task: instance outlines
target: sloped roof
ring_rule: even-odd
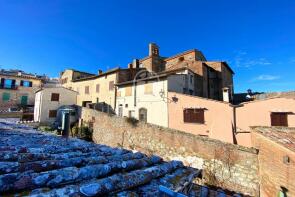
[[[295,154],[295,128],[289,127],[268,127],[259,126],[255,127],[252,127],[253,131],[262,135],[272,141],[294,152]]]
[[[35,93],[37,93],[44,90],[60,89],[64,89],[66,91],[71,91],[77,93],[78,93],[78,92],[68,88],[61,86],[57,86],[55,87],[43,87],[36,90]]]
[[[173,190],[184,184],[191,175],[197,175],[199,171],[185,166],[179,161],[164,162],[159,156],[148,156],[139,152],[135,153],[124,149],[110,147],[92,143],[73,138],[67,139],[49,134],[42,134],[28,127],[0,121],[0,195],[5,194],[10,194],[37,196],[43,195],[52,196],[98,196],[106,194],[117,194],[120,196],[136,195],[157,196],[159,193],[159,184]]]
[[[39,80],[43,80],[45,76],[37,75],[29,73],[23,72],[25,71],[17,70],[7,70],[1,69],[0,71],[0,75],[15,77],[19,78],[32,79]]]
[[[116,68],[113,68],[101,73],[101,74],[91,76],[87,77],[85,77],[78,79],[72,81],[75,82],[76,82],[88,80],[93,80],[101,77],[112,73],[119,72],[121,70],[125,70],[119,67],[114,67]]]
[[[150,76],[143,78],[137,79],[135,82],[146,81],[154,80],[155,79],[166,78],[168,76],[175,74],[180,71],[187,70],[191,70],[189,71],[194,72],[189,68],[184,66],[182,67],[177,68],[169,70],[168,70],[161,72],[159,72],[153,75],[153,74]],[[124,85],[133,84],[135,80],[129,80],[131,81],[127,81],[115,84],[116,86],[120,86]]]

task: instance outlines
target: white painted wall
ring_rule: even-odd
[[[54,122],[55,118],[49,118],[49,110],[56,110],[60,107],[64,105],[71,105],[76,104],[77,94],[77,92],[61,87],[58,87],[54,88],[46,88],[36,93],[35,101],[34,116],[34,120],[43,123],[49,123]],[[58,93],[59,95],[59,101],[51,101],[51,94],[53,93]]]
[[[118,93],[119,91],[122,97],[117,97],[117,107],[116,112],[118,115],[120,104],[123,108],[123,116],[128,117],[129,115],[129,111],[133,111],[132,113],[137,120],[139,117],[139,108],[147,108],[147,122],[150,123],[166,127],[168,127],[168,119],[167,96],[167,80],[159,80],[161,81],[156,81],[152,82],[150,81],[147,83],[152,83],[153,87],[153,94],[145,94],[144,90],[145,90],[144,86],[145,82],[142,82],[134,86],[131,84],[128,86],[132,86],[132,96],[125,96],[125,87],[118,88]],[[134,107],[134,91],[136,87],[136,105]],[[127,103],[128,107],[125,107]]]
[[[190,70],[187,70],[168,76],[168,91],[182,93],[184,93],[184,89],[185,87],[186,91],[185,93],[188,94],[188,90],[190,90],[194,91],[195,81],[195,74],[189,71]],[[192,80],[191,82],[191,78],[192,76]]]

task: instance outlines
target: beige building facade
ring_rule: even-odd
[[[49,124],[54,122],[56,118],[58,108],[65,105],[72,105],[76,104],[77,94],[78,93],[74,91],[63,87],[55,87],[51,88],[45,88],[41,89],[36,92],[34,111],[34,121],[46,124]]]
[[[71,76],[76,73],[71,70],[67,70],[62,73],[60,80],[63,81],[62,86],[78,92],[77,99],[77,105],[86,107],[89,104],[98,104],[100,103],[105,105],[110,109],[108,110],[114,111],[116,106],[116,92],[115,83],[132,79],[132,75],[130,74],[134,69],[128,69],[114,68],[116,69],[109,70],[105,72],[99,71],[97,75],[86,76],[77,78]],[[73,79],[69,81],[64,79]]]
[[[0,73],[1,82],[0,83],[0,109],[7,109],[11,107],[23,106],[34,105],[35,97],[35,91],[41,88],[43,84],[43,80],[40,76],[36,76],[31,74],[24,73],[23,71],[15,70],[1,70]]]

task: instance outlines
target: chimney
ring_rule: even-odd
[[[133,64],[131,63],[129,63],[128,66],[129,69],[132,69],[133,68]]]
[[[99,75],[103,73],[101,69],[99,69],[98,72]]]
[[[138,59],[134,59],[132,64],[133,68],[134,68],[138,69],[139,67],[139,60]]]
[[[227,87],[223,88],[222,87],[223,97],[223,101],[228,102],[230,101],[230,95],[229,88]]]
[[[150,43],[149,46],[149,56],[159,56],[159,47],[154,43]]]

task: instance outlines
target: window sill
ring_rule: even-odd
[[[194,123],[186,122],[182,122],[185,124],[199,125],[207,125],[204,123]]]

